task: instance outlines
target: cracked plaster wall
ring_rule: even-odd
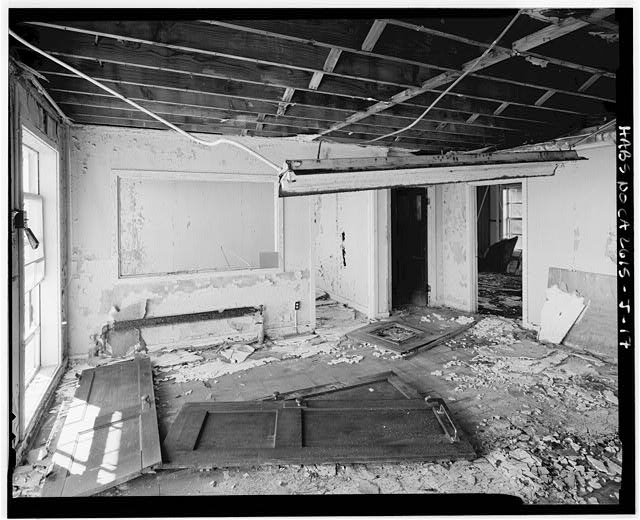
[[[278,272],[208,273],[117,279],[117,224],[116,189],[112,169],[263,174],[267,177],[277,175],[274,171],[241,150],[225,145],[210,148],[191,142],[174,132],[104,127],[76,126],[70,130],[70,192],[71,246],[69,294],[70,304],[70,354],[84,356],[93,345],[92,335],[98,333],[116,308],[123,310],[135,306],[147,309],[147,317],[189,313],[243,306],[265,305],[265,326],[267,333],[290,333],[294,331],[294,301],[301,301],[297,324],[301,332],[315,328],[314,246],[311,223],[311,196],[279,199],[283,205],[284,270]],[[235,138],[279,165],[286,159],[316,158],[319,144],[286,139]],[[361,147],[324,143],[321,157],[349,157],[372,154]],[[201,136],[212,141],[215,136]]]
[[[369,218],[369,192],[353,192],[317,196],[314,202],[314,221],[317,226],[316,254],[316,282],[318,287],[328,293],[335,299],[349,304],[362,312],[367,313],[369,294],[369,281],[368,272],[370,248],[369,243],[370,225]]]

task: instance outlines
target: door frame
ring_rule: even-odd
[[[500,180],[469,182],[471,192],[469,197],[468,210],[473,225],[469,227],[469,243],[470,251],[473,251],[473,255],[469,255],[471,262],[471,285],[471,289],[470,300],[472,304],[473,313],[478,311],[478,263],[477,240],[477,187],[481,186],[515,184],[520,183],[522,187],[522,263],[521,271],[522,273],[522,315],[521,317],[523,326],[527,325],[528,307],[527,297],[528,293],[528,181],[529,179],[526,178],[516,179]]]

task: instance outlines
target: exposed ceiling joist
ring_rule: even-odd
[[[238,47],[224,46],[224,40],[211,39],[206,46],[196,42],[191,45],[177,45],[160,41],[155,33],[145,34],[124,23],[102,27],[102,31],[97,30],[99,26],[90,22],[75,22],[71,25],[54,24],[41,22],[32,22],[37,26],[81,33],[166,48],[255,63],[268,67],[278,67],[302,71],[312,74],[322,72],[333,77],[366,82],[370,84],[368,98],[385,99],[384,89],[377,93],[384,85],[396,87],[415,87],[415,82],[401,81],[406,74],[406,65],[386,55],[377,56],[357,49],[336,49],[349,53],[349,67],[346,63],[341,66],[341,73],[323,72],[323,66],[316,58],[309,55],[307,48],[321,45],[313,40],[308,40],[305,46],[293,46],[284,38],[284,43],[290,45],[291,49],[284,45],[279,54],[280,61],[271,60],[269,52],[277,50],[282,46],[282,42],[276,46],[278,35],[270,35],[266,41],[249,42]],[[493,76],[476,76],[494,83],[511,84],[546,90],[547,85],[537,85],[535,75],[530,81],[522,82],[513,79]],[[435,66],[431,64],[415,62],[414,66],[420,68],[416,77],[431,77],[439,71],[457,72],[452,68]],[[237,28],[241,30],[243,26],[210,21],[207,23],[223,28]],[[566,94],[580,97],[593,98],[592,96],[572,90],[565,90]],[[554,59],[542,56],[538,58],[548,62]],[[371,66],[371,59],[377,60],[376,66]],[[560,65],[566,64],[565,60],[559,60]],[[610,73],[594,70],[605,75]],[[295,88],[309,88],[301,85]],[[527,54],[520,48],[519,53]],[[363,92],[368,86],[362,85]],[[323,45],[322,47],[331,49],[332,47]],[[305,52],[307,59],[302,59]],[[585,67],[574,64],[581,69]],[[554,86],[558,91],[563,89]],[[304,53],[298,58],[298,53]],[[499,101],[508,101],[499,99],[493,99]],[[508,48],[503,51],[511,52]]]
[[[537,99],[535,103],[538,107],[539,106],[543,104],[555,94],[557,92],[554,90],[549,90]]]
[[[12,42],[11,53],[47,79],[47,89],[54,100],[84,123],[122,120],[126,126],[154,124],[118,100],[99,93],[96,85],[67,71],[59,61],[54,66],[45,56],[56,57],[116,91],[118,95],[183,127],[202,128],[211,133],[306,136],[345,142],[363,143],[378,139],[377,144],[426,152],[514,148],[527,142],[544,141],[578,128],[597,124],[615,112],[615,80],[598,66],[617,64],[617,45],[595,40],[586,32],[594,30],[590,24],[566,40],[572,48],[593,44],[593,51],[571,64],[576,53],[561,43],[543,46],[539,51],[568,62],[564,68],[533,52],[534,46],[574,32],[567,19],[538,31],[542,24],[522,16],[495,51],[483,55],[483,70],[472,70],[471,61],[515,11],[506,11],[486,17],[484,27],[474,26],[474,13],[436,18],[418,18],[399,21],[383,19],[310,19],[203,21],[190,20],[140,21],[91,20],[59,22],[29,20],[16,25],[16,33],[45,51],[42,55]],[[565,10],[558,16],[589,17],[594,10]],[[409,32],[414,24],[424,24],[423,34]],[[368,112],[373,105],[384,105],[379,111]],[[512,40],[523,36],[511,50]]]
[[[372,51],[387,24],[387,20],[380,20],[378,19],[373,22],[372,26],[367,35],[363,43],[362,42],[361,50],[368,52]]]
[[[383,111],[394,105],[415,97],[430,89],[448,84],[465,71],[472,67],[477,71],[505,60],[511,57],[511,53],[498,50],[494,50],[481,60],[471,60],[465,63],[460,71],[453,73],[447,72],[426,81],[418,88],[407,89],[391,97],[389,101],[380,102],[373,105],[366,110],[349,116],[344,122],[331,127],[320,134],[322,136]],[[567,18],[557,25],[546,27],[514,42],[512,46],[514,52],[524,52],[577,30],[585,26],[586,22],[572,18]],[[605,17],[611,14],[611,10],[600,10],[599,17]]]
[[[578,89],[579,91],[583,92],[585,91],[593,85],[598,79],[602,77],[601,74],[594,74],[586,80]]]

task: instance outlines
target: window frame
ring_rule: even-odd
[[[118,282],[134,282],[138,280],[152,280],[169,279],[173,280],[197,278],[240,276],[250,274],[272,274],[284,272],[284,210],[283,199],[279,197],[279,177],[274,174],[255,174],[239,173],[150,170],[120,169],[112,169],[112,188],[114,200],[116,233],[113,269]],[[245,182],[269,184],[273,184],[274,218],[274,249],[278,254],[278,267],[261,268],[217,269],[210,268],[185,270],[176,272],[156,273],[122,274],[120,261],[121,251],[121,210],[120,195],[121,183],[122,179],[135,180],[170,181],[223,182],[241,183]]]

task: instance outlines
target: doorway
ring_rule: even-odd
[[[478,300],[478,312],[482,314],[490,314],[517,319],[523,318],[523,298],[522,279],[524,218],[523,205],[523,187],[520,183],[496,184],[477,186],[476,193],[477,214]]]
[[[428,200],[426,187],[418,188],[400,188],[391,190],[391,229],[392,255],[392,302],[394,307],[410,304],[421,306],[429,305],[429,289],[427,275],[427,212]]]

